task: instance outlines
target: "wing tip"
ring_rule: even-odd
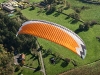
[[[84,49],[82,53],[82,51],[80,51],[80,57],[83,59],[85,59],[87,51],[86,53],[86,49]]]

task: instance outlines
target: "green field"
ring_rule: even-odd
[[[5,1],[7,0],[0,0],[0,4],[1,3]]]
[[[83,6],[87,7],[89,9],[83,10],[80,14],[82,19],[86,21],[94,20],[99,21],[100,19],[100,13],[99,15],[100,10],[100,6],[98,5],[91,4],[85,3],[80,2],[80,0],[74,1],[76,0],[67,0],[71,5],[73,7],[79,7],[79,8]]]
[[[96,61],[98,62],[90,63],[92,64],[85,65],[81,67],[79,67],[64,73],[61,75],[99,75],[100,73],[100,69],[99,71],[100,67],[100,61]]]
[[[35,59],[35,57],[30,54],[28,55],[27,56],[26,54],[25,65],[32,68],[37,68],[38,66],[38,61],[39,60]]]
[[[87,54],[85,59],[83,60],[78,56],[72,52],[65,48],[52,42],[42,39],[38,38],[39,43],[45,48],[43,49],[48,49],[50,48],[53,52],[57,52],[59,54],[64,58],[68,58],[73,59],[77,62],[78,66],[82,66],[86,64],[91,63],[97,60],[99,60],[100,54],[100,50],[99,45],[100,47],[100,42],[97,41],[96,36],[99,36],[100,34],[100,25],[95,25],[95,26],[89,29],[89,31],[85,31],[81,32],[78,34],[84,41],[86,45],[87,50]],[[29,8],[28,8],[24,10],[22,10],[23,15],[25,15],[28,19],[32,20],[36,19],[45,20],[57,23],[62,25],[72,30],[73,31],[75,31],[78,27],[80,23],[81,25],[81,22],[78,22],[74,24],[71,23],[72,18],[71,20],[71,18],[67,19],[65,19],[66,17],[65,15],[61,14],[57,17],[55,17],[53,16],[57,13],[55,11],[54,13],[50,15],[46,15],[45,13],[41,13],[39,16],[37,12],[41,9],[37,8],[35,10],[29,11]],[[70,2],[71,6],[71,8],[67,10],[66,11],[67,15],[68,14],[73,12],[72,8],[75,7],[80,7],[85,6],[90,8],[82,11],[81,11],[80,15],[82,20],[87,21],[89,21],[94,20],[99,21],[100,17],[100,13],[99,15],[100,9],[99,11],[100,7],[99,5],[87,4],[82,3],[78,1],[72,0],[67,1]],[[67,70],[75,68],[71,63],[67,66],[68,67],[63,68],[60,66],[61,62],[55,66],[54,66],[47,62],[48,61],[50,57],[48,57],[44,59],[47,75],[53,75],[58,74],[64,71],[68,71]],[[52,71],[51,69],[52,67]]]
[[[27,75],[42,75],[42,72],[38,71],[39,72],[34,72],[33,70],[26,68],[22,67],[21,69],[23,69],[17,72],[16,71],[14,75],[22,75],[20,74]]]
[[[98,25],[100,24],[96,25],[92,27],[87,31],[83,31],[77,34],[83,39],[84,43],[85,42],[87,50],[87,54],[85,59],[83,60],[77,55],[75,54],[71,51],[66,48],[54,43],[50,41],[48,41],[44,39],[38,38],[38,43],[39,41],[40,45],[42,45],[44,49],[49,49],[49,48],[51,49],[53,53],[57,53],[63,58],[68,58],[72,59],[76,61],[78,66],[77,67],[80,72],[82,68],[83,69],[85,69],[85,68],[81,66],[83,66],[94,62],[97,60],[100,60],[100,43],[96,38],[96,36],[100,36],[100,25]],[[41,20],[45,20],[57,23],[58,24],[60,24],[68,28],[73,31],[76,31],[74,30],[78,29],[79,25],[83,23],[80,22],[74,23],[71,23],[73,19],[71,18],[66,19],[67,16],[66,16],[62,14],[60,14],[60,15],[56,17],[54,16],[57,12],[52,13],[54,14],[47,15],[44,13],[42,13],[38,15],[38,11],[39,11],[41,10],[37,7],[36,6],[35,10],[31,10],[31,11],[29,10],[30,8],[25,9],[21,11],[25,17],[26,16],[29,20],[33,20],[37,19]],[[65,11],[65,10],[63,11],[67,14],[71,14],[70,13],[74,12],[73,10],[73,6],[74,7],[82,8],[80,7],[85,6],[89,9],[82,10],[80,14],[82,20],[87,21],[95,20],[96,21],[100,23],[100,5],[89,4],[87,3],[82,3],[81,1],[77,0],[66,0],[71,4],[71,8]],[[49,56],[45,58],[44,57],[44,61],[47,75],[54,75],[67,71],[71,69],[75,69],[76,67],[73,66],[72,63],[69,63],[66,67],[62,67],[61,65],[63,62],[64,61],[60,61],[58,64],[54,65],[50,64],[49,59],[53,56]],[[30,75],[32,75],[33,70],[32,71],[28,69],[24,69],[26,70],[22,72],[26,74],[27,75],[30,73]],[[97,67],[93,64],[89,65],[87,67],[87,68],[91,67],[92,68]],[[39,73],[41,72],[34,74],[33,75],[38,75],[41,74]],[[74,71],[73,73],[77,72],[77,70]],[[87,72],[89,71],[85,71],[83,70],[81,71]],[[33,60],[30,60],[29,63],[30,65],[30,62]],[[90,70],[92,72],[90,73],[95,72],[93,71]],[[38,1],[42,1],[40,0],[35,0]],[[100,69],[99,66],[98,69]],[[71,74],[69,75],[74,75],[72,74]],[[30,57],[29,55],[29,57],[28,60]],[[96,70],[95,73],[96,72],[97,72]],[[32,3],[32,0],[31,1]]]

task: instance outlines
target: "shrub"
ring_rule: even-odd
[[[77,13],[73,13],[69,14],[70,17],[76,20],[79,20],[80,19],[80,15]]]
[[[70,8],[71,4],[70,6],[70,3],[66,2],[66,5],[64,9],[66,10]]]
[[[80,24],[79,26],[79,30],[84,30],[84,25]]]
[[[48,55],[51,55],[52,54],[52,50],[50,49],[48,49],[47,52]]]
[[[64,61],[68,63],[70,62],[70,59],[69,58],[65,58]]]
[[[100,36],[97,36],[96,38],[99,42],[100,40]]]
[[[83,26],[84,24],[84,30],[87,30],[85,31],[89,30],[90,24],[91,24],[89,20],[88,22],[84,22]]]
[[[92,20],[90,26],[92,26],[98,23],[94,20]]]
[[[81,11],[81,9],[79,8],[75,8],[77,9],[74,9],[76,13],[80,13]]]

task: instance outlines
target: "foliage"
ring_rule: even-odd
[[[82,66],[74,69],[67,72],[63,73],[63,75],[99,75],[100,71],[99,69],[100,69],[99,65],[100,67],[100,61],[96,61],[96,62]]]
[[[68,63],[71,61],[69,58],[65,58],[64,61]]]
[[[70,3],[66,1],[65,3],[66,3],[64,8],[65,10],[70,8],[71,6],[71,4]]]
[[[74,9],[76,13],[80,13],[81,11],[81,9],[79,8],[74,8]]]
[[[0,75],[13,75],[14,73],[13,60],[13,54],[7,53],[4,48],[3,45],[0,44],[0,51],[3,51],[1,52],[0,53]]]
[[[53,5],[48,5],[46,9],[47,12],[45,13],[48,15],[52,14],[52,12],[53,14],[56,9],[56,7],[52,4]]]
[[[96,36],[96,38],[100,43],[100,36]]]
[[[19,50],[23,49],[21,50],[26,50],[31,48],[34,46],[32,45],[33,41],[31,41],[35,39],[31,36],[27,35],[23,35],[16,37],[17,30],[19,29],[20,25],[23,21],[24,19],[26,22],[27,18],[22,15],[21,20],[22,18],[21,22],[17,22],[19,21],[17,19],[13,19],[7,16],[7,14],[5,14],[5,13],[1,11],[0,14],[0,22],[1,20],[0,25],[0,35],[1,33],[0,38],[0,43],[4,45],[5,48],[7,48],[7,51],[11,52],[15,50],[21,51]]]

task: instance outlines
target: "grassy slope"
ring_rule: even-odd
[[[36,59],[34,60],[35,57],[30,54],[28,55],[26,55],[25,64],[26,65],[29,67],[36,68],[38,67],[38,60]]]
[[[83,3],[78,0],[67,0],[71,5],[73,7],[80,7],[84,6],[89,8],[90,9],[83,10],[80,15],[81,15],[81,18],[86,21],[91,20],[95,20],[99,21],[100,17],[100,13],[99,15],[100,9],[100,5],[89,4],[87,3]]]
[[[38,38],[40,39],[38,39],[40,44],[44,46],[43,47],[47,49],[50,48],[51,48],[53,52],[57,52],[58,53],[63,57],[67,57],[73,59],[75,59],[77,61],[78,65],[82,65],[93,62],[96,60],[98,60],[100,56],[100,51],[99,47],[100,43],[94,38],[99,35],[100,35],[100,29],[99,31],[100,26],[95,26],[92,28],[90,28],[90,30],[86,32],[82,32],[78,34],[81,38],[85,41],[87,49],[87,55],[85,59],[83,60],[81,59],[76,55],[70,51],[65,48],[51,42],[43,39]],[[25,9],[24,11],[22,11],[25,16],[32,20],[33,19],[37,19],[46,20],[60,24],[65,26],[70,29],[74,31],[75,30],[79,27],[77,26],[81,23],[71,24],[71,19],[69,19],[65,20],[66,16],[62,15],[60,15],[57,17],[52,16],[56,13],[54,13],[51,15],[49,15],[41,14],[37,16],[37,11],[39,11],[39,9],[36,9],[36,11],[32,10],[34,11],[27,11],[29,9]],[[47,62],[49,58],[49,57],[44,60],[46,67],[47,73],[48,75],[53,74],[51,75],[57,74],[62,71],[64,71],[68,69],[69,68],[75,68],[71,65],[68,65],[67,68],[64,69],[59,66],[58,65],[54,68],[53,66],[47,63]],[[81,16],[83,20],[92,20],[94,18],[95,20],[95,16],[98,14],[91,16],[88,15],[88,18],[87,15],[83,16],[82,15],[87,14],[87,12],[84,11],[87,11],[92,13],[88,13],[90,14],[92,14],[96,12],[99,12],[99,10],[94,12],[92,12],[94,9],[94,8],[98,8],[98,6],[85,4],[81,3],[77,3],[77,6],[88,5],[89,7],[93,6],[90,11],[90,9],[88,10],[82,11]],[[66,13],[72,13],[72,10],[70,9],[69,8],[70,12],[67,9]],[[71,4],[77,1],[73,0],[71,3]],[[51,67],[53,72],[50,72],[51,70]],[[55,68],[56,68],[57,71],[55,71]],[[26,14],[25,11],[28,12]],[[75,6],[74,3],[73,6]],[[49,66],[50,68],[48,68]]]
[[[67,72],[60,74],[61,75],[99,75],[100,73],[100,61],[98,61],[87,65],[85,65],[81,67],[76,68]]]
[[[100,26],[95,26],[92,28],[90,28],[90,30],[86,32],[82,32],[78,34],[85,42],[87,47],[87,55],[85,59],[83,60],[81,59],[75,54],[63,47],[49,41],[42,39],[38,38],[40,39],[38,39],[41,45],[43,45],[43,47],[47,49],[50,48],[52,49],[52,51],[59,53],[61,56],[66,57],[73,59],[75,59],[78,63],[78,65],[82,65],[93,62],[96,60],[98,60],[100,56],[100,49],[99,47],[100,43],[95,39],[95,35],[96,36],[100,35]],[[39,11],[39,9],[36,9],[32,11],[29,11],[29,9],[24,9],[26,10],[22,10],[22,11],[25,16],[31,20],[34,19],[38,19],[51,21],[65,26],[70,29],[74,31],[75,30],[79,27],[77,26],[81,23],[71,24],[70,23],[71,19],[69,19],[65,20],[66,16],[62,15],[61,15],[57,17],[52,16],[55,14],[50,15],[40,14],[41,15],[37,16],[37,11]],[[87,6],[91,8],[92,9],[85,10],[81,12],[81,16],[83,20],[87,21],[88,20],[99,20],[100,16],[99,11],[100,13],[100,6],[89,4],[84,4],[78,1],[74,0],[66,0],[71,3],[71,6],[78,6],[80,7],[84,5],[85,6]],[[62,63],[57,64],[57,66],[56,67],[51,65],[45,61],[48,61],[49,57],[47,58],[45,58],[44,61],[46,65],[46,68],[48,72],[46,73],[54,75],[59,73],[59,71],[62,72],[68,69],[69,68],[73,68],[73,67],[70,63],[67,67],[67,68],[63,69],[63,68],[59,66]],[[70,11],[67,10],[66,13],[71,13],[73,12],[70,8]],[[57,69],[57,71],[55,71],[53,70]],[[49,72],[52,71],[53,71],[53,72]],[[0,0],[1,1],[3,0]],[[51,68],[48,68],[49,67]],[[52,70],[51,69],[52,67]]]
[[[100,29],[99,31],[100,26],[98,24],[96,27],[95,25],[92,29],[91,27],[90,30],[86,32],[81,32],[78,34],[84,41],[86,45],[87,49],[87,55],[85,59],[83,60],[77,56],[77,55],[63,47],[56,44],[52,42],[42,39],[38,38],[40,44],[44,46],[43,47],[47,49],[50,48],[51,48],[53,52],[57,52],[58,53],[63,57],[65,58],[66,57],[73,59],[77,61],[78,65],[82,65],[93,62],[96,60],[98,60],[100,56],[100,51],[99,47],[100,43],[94,38],[99,35],[100,35]],[[30,11],[28,11],[29,9],[22,10],[22,12],[25,16],[31,20],[35,19],[46,20],[60,24],[67,27],[68,28],[74,31],[79,27],[77,26],[81,23],[79,22],[75,24],[71,24],[71,19],[69,19],[65,20],[66,16],[62,15],[62,14],[57,17],[52,16],[56,13],[54,13],[50,15],[46,15],[43,13],[37,16],[37,11],[39,11],[38,7],[37,9]],[[47,70],[50,75],[51,73],[49,73],[51,69],[49,68],[48,67],[51,67],[47,65],[51,65],[49,64],[45,63],[49,60],[48,59],[44,61],[46,66],[47,66],[46,71]],[[64,71],[64,69],[59,67],[57,65],[58,69],[61,68],[59,69],[61,70],[57,70],[59,74],[59,71]],[[71,65],[69,65],[68,64],[67,68],[75,68],[71,66],[73,65],[69,66]],[[54,73],[52,72],[52,75],[57,74],[55,73]],[[53,72],[55,69],[52,68]],[[84,18],[87,16],[82,17]],[[94,6],[97,7],[99,6]],[[84,13],[85,15],[85,12]]]
[[[0,0],[0,4],[1,3],[5,1],[7,0]]]
[[[42,75],[42,72],[37,71],[39,72],[34,72],[34,71],[23,67],[22,69],[23,71],[21,73],[21,70],[17,72],[16,71],[14,75],[22,75],[20,74],[27,75]]]

